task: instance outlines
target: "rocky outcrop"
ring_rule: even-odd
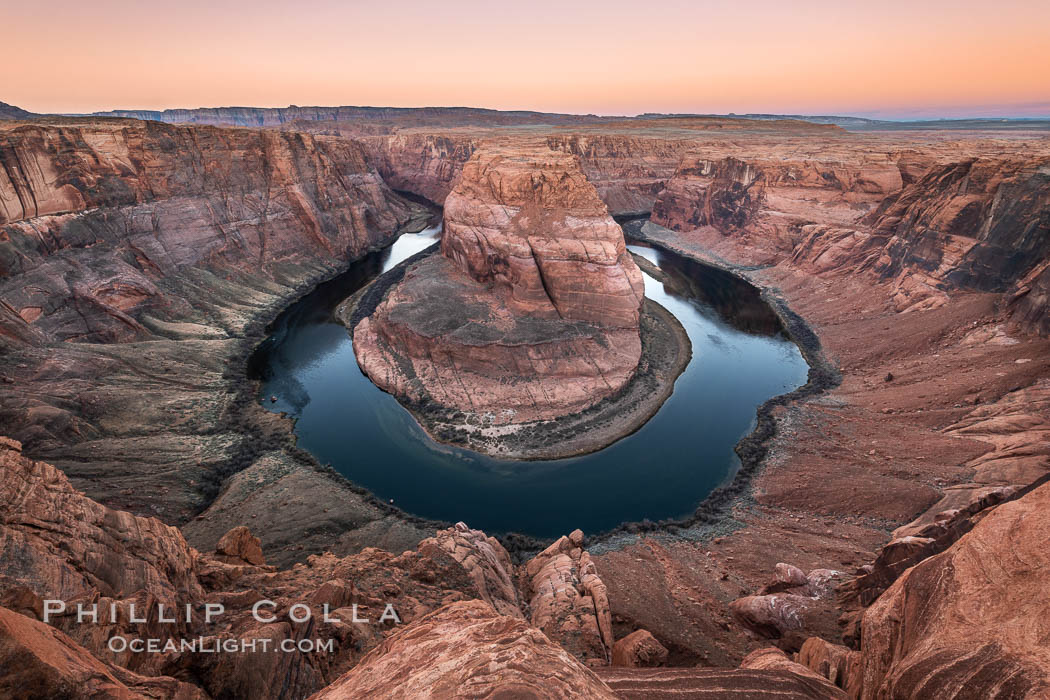
[[[240,563],[260,566],[265,564],[265,559],[262,552],[259,539],[253,536],[248,528],[243,525],[232,529],[223,536],[216,545],[216,555],[229,563],[236,564]]]
[[[782,562],[775,565],[774,580],[759,590],[756,595],[739,598],[730,604],[729,609],[736,620],[758,636],[768,639],[775,639],[780,646],[793,651],[798,650],[805,638],[821,627],[819,619],[831,607],[828,603],[837,580],[841,579],[841,572],[825,569],[816,569],[806,574],[794,566]]]
[[[598,574],[589,553],[582,549],[583,533],[577,530],[567,536],[563,536],[524,566],[522,587],[528,597],[531,623],[579,658],[595,665],[610,663],[614,641],[610,607],[606,588]]]
[[[484,417],[489,424],[518,424],[576,413],[619,391],[633,374],[640,357],[639,316],[644,291],[639,270],[625,249],[623,236],[572,156],[545,151],[479,150],[466,165],[459,183],[446,200],[442,253],[407,267],[402,279],[354,330],[354,347],[360,366],[378,386],[412,403],[434,403]]]
[[[66,635],[50,626],[0,607],[0,679],[0,696],[27,700],[65,698],[72,700],[109,698],[124,700],[206,700],[207,695],[193,685],[168,677],[145,677],[100,661]]]
[[[525,151],[506,149],[487,149],[468,160],[458,185],[445,201],[445,223],[441,252],[478,283],[487,284],[514,311],[536,317],[588,322],[610,328],[637,329],[643,287],[640,273],[625,248],[622,232],[582,172],[575,157],[550,151]]]
[[[589,670],[537,630],[518,619],[497,614],[488,604],[479,601],[452,604],[422,618],[389,639],[366,656],[354,669],[314,696],[312,700],[350,700],[356,698],[414,698],[427,697],[460,698],[613,698],[618,697]]]
[[[85,492],[113,507],[159,516],[169,523],[186,523],[210,504],[229,475],[258,463],[266,455],[283,465],[284,485],[316,483],[315,505],[296,534],[285,521],[270,534],[260,531],[264,546],[282,545],[285,557],[333,520],[346,532],[387,519],[387,514],[316,471],[316,465],[285,452],[289,427],[256,406],[241,370],[252,347],[264,337],[264,326],[288,301],[384,241],[420,212],[418,207],[396,196],[368,164],[366,151],[354,140],[329,136],[124,121],[48,119],[27,123],[3,122],[0,136],[0,424],[33,455],[61,467]],[[422,537],[409,526],[391,540],[411,547]],[[238,520],[196,542],[207,551]],[[397,522],[380,528],[398,530]]]
[[[862,698],[891,697],[1037,697],[1050,691],[1050,653],[1043,642],[1049,633],[1044,594],[1050,584],[1050,562],[1044,536],[1050,521],[1050,485],[1043,485],[1018,500],[998,506],[951,548],[910,568],[865,612],[862,625]]]
[[[0,557],[5,563],[3,574],[6,578],[30,587],[42,597],[49,594],[67,600],[84,596],[95,589],[105,596],[121,596],[145,589],[162,601],[175,603],[178,596],[200,596],[194,572],[196,554],[185,542],[178,530],[156,520],[111,510],[92,501],[73,489],[63,474],[51,465],[33,461],[21,455],[18,443],[10,441],[0,447],[0,468],[4,477],[0,482]]]
[[[836,686],[845,690],[852,697],[856,697],[861,688],[861,654],[844,646],[830,643],[818,637],[811,637],[805,641],[797,655],[798,663],[810,669]]]
[[[626,667],[648,667],[661,666],[666,662],[669,653],[667,649],[656,640],[647,630],[639,629],[616,641],[612,650],[612,665]]]
[[[440,531],[433,536],[419,543],[417,550],[424,555],[439,552],[449,556],[463,567],[474,583],[477,596],[491,605],[499,614],[523,618],[518,592],[514,580],[514,567],[507,552],[498,541],[479,530],[470,529],[465,523],[458,523],[452,528]]]

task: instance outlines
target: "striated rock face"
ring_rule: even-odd
[[[433,133],[417,133],[410,131],[400,131],[391,135],[364,139],[371,161],[387,183],[395,189],[408,191],[424,197],[437,204],[443,203],[461,174],[464,165],[479,146],[479,140],[472,135],[459,132]]]
[[[653,207],[652,222],[682,232],[709,226],[722,233],[746,237],[756,235],[766,238],[765,244],[790,250],[798,243],[799,227],[817,222],[825,226],[850,223],[863,211],[900,189],[902,178],[898,165],[888,158],[876,158],[851,162],[812,160],[774,160],[757,157],[685,157]]]
[[[1030,294],[1035,283],[1035,294],[1018,309],[1020,320],[1040,329],[1036,308],[1043,308],[1038,287],[1040,269],[1050,256],[1050,170],[1050,160],[1008,160],[980,158],[933,167],[926,175],[880,205],[863,223],[870,224],[876,236],[889,240],[875,268],[884,277],[910,278],[906,290],[912,290],[912,296],[940,299],[945,291],[962,288],[993,292],[1014,291],[1015,297]]]
[[[487,602],[500,614],[515,617],[523,617],[518,593],[513,579],[514,567],[507,552],[495,538],[489,537],[482,531],[470,529],[465,523],[457,523],[454,528],[440,531],[433,537],[422,541],[417,548],[422,555],[429,555],[433,552],[440,552],[452,557],[467,572],[474,584],[478,597]]]
[[[644,289],[640,272],[626,250],[622,234],[572,156],[548,151],[486,150],[477,152],[465,166],[459,183],[446,200],[442,253],[407,267],[402,280],[354,330],[354,349],[362,369],[384,390],[417,403],[432,400],[443,406],[485,415],[494,424],[520,423],[556,417],[585,409],[619,390],[632,375],[640,357],[639,316]]]
[[[336,258],[358,255],[407,218],[408,205],[397,202],[375,172],[368,169],[362,147],[351,141],[276,132],[119,123],[21,126],[0,131],[0,225],[4,225],[0,261],[3,299],[30,325],[52,339],[100,342],[150,338],[145,315],[168,322],[188,320],[187,290],[172,288],[174,278],[189,266],[266,271],[278,263],[311,252]]]
[[[810,637],[802,646],[797,655],[798,663],[810,669],[854,697],[859,693],[861,680],[860,679],[860,653],[840,645],[832,644],[818,637]]]
[[[539,631],[514,618],[499,615],[485,602],[471,601],[452,604],[424,617],[389,639],[369,654],[352,670],[314,696],[312,700],[345,700],[381,697],[405,699],[427,697],[456,698],[616,698],[612,691],[590,671]]]
[[[310,513],[295,534],[285,521],[269,535],[262,532],[264,547],[288,537],[289,548],[316,538],[324,521],[348,532],[388,516],[281,449],[287,427],[257,407],[240,370],[253,345],[263,338],[264,323],[310,284],[337,273],[352,259],[385,242],[420,209],[394,194],[367,162],[365,149],[351,139],[286,132],[175,126],[126,120],[48,119],[28,123],[0,122],[0,424],[32,454],[63,469],[77,487],[113,507],[159,516],[169,523],[185,523],[211,503],[225,478],[267,456],[284,466],[287,484],[316,485]],[[221,534],[245,520],[240,519],[195,543],[210,551]],[[390,541],[411,547],[422,537],[410,529]],[[277,494],[256,494],[257,508],[288,500]]]
[[[687,152],[695,148],[695,144],[686,139],[657,138],[619,134],[585,133],[547,136],[547,145],[553,150],[563,151],[579,158],[584,173],[613,215],[646,213],[650,211],[666,183],[674,174],[679,163]]]
[[[106,508],[73,489],[64,475],[51,465],[26,459],[15,441],[0,444],[0,559],[5,563],[0,578],[29,588],[39,596],[68,600],[90,596],[124,597],[143,589],[159,601],[171,605],[203,595],[195,575],[197,553],[188,546],[179,531],[156,520]]]
[[[532,624],[579,658],[595,665],[607,664],[611,660],[614,638],[608,594],[605,586],[598,574],[589,553],[582,549],[583,532],[576,530],[568,536],[563,536],[527,563],[524,568],[522,587],[528,595]]]
[[[636,329],[644,290],[640,272],[625,248],[622,232],[572,156],[548,151],[520,151],[508,149],[490,149],[477,153],[465,166],[459,183],[446,200],[442,253],[477,282],[488,284],[512,311],[536,317],[588,322],[612,328]]]
[[[1044,536],[1050,523],[1050,485],[1043,485],[1020,499],[995,508],[951,548],[910,568],[865,612],[862,624],[862,698],[891,697],[1036,697],[1050,693],[1050,648],[1044,643],[1050,633],[1045,594],[1050,586],[1050,556]]]
[[[726,233],[741,228],[753,220],[761,206],[765,188],[764,173],[754,166],[734,158],[727,158],[719,161],[701,160],[688,161],[679,166],[674,177],[660,194],[653,209],[652,218],[658,223],[678,231],[692,230],[704,226],[712,226]]]
[[[111,698],[125,700],[205,700],[208,696],[196,686],[168,677],[145,677],[100,661],[66,635],[50,626],[0,607],[0,696],[28,700],[50,700],[55,698],[84,699]]]

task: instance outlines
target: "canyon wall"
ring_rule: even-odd
[[[583,171],[613,215],[643,214],[650,211],[658,195],[671,177],[685,154],[696,147],[695,143],[685,138],[675,139],[617,134],[585,133],[571,133],[548,136],[546,142],[551,149],[571,154],[579,158]]]
[[[176,127],[131,122],[118,125],[26,126],[0,132],[0,223],[4,228],[0,273],[8,281],[0,290],[7,305],[50,340],[115,341],[147,338],[155,334],[143,326],[144,316],[159,324],[201,319],[175,281],[186,267],[243,271],[269,278],[279,275],[278,266],[299,259],[348,260],[377,245],[411,215],[411,207],[397,198],[366,163],[363,150],[354,142],[277,132]]]
[[[424,197],[441,206],[457,181],[464,165],[478,147],[480,139],[468,133],[450,131],[435,133],[415,132],[411,130],[403,130],[393,135],[364,138],[363,142],[368,149],[372,163],[391,187]]]
[[[868,154],[860,162],[774,161],[750,158],[685,158],[653,206],[653,222],[682,233],[708,229],[766,252],[770,261],[790,257],[795,265],[817,272],[869,272],[894,285],[894,302],[898,312],[942,306],[956,289],[1003,293],[1016,320],[1029,330],[1046,333],[1046,262],[1050,252],[1050,158],[981,158],[930,165],[930,158],[902,152],[881,159]]]
[[[264,324],[297,295],[348,266],[350,261],[389,241],[402,225],[427,213],[393,193],[367,161],[364,149],[352,140],[287,132],[178,126],[118,120],[66,120],[60,123],[4,124],[0,136],[0,423],[34,455],[55,462],[84,490],[107,504],[163,517],[169,523],[186,523],[208,506],[230,474],[254,465],[276,483],[291,480],[333,502],[330,512],[304,512],[304,529],[332,522],[344,533],[392,516],[357,495],[336,499],[332,480],[301,454],[293,451],[288,425],[259,408],[242,372],[247,354],[264,336]],[[293,550],[304,538],[276,524],[262,535],[268,543]],[[206,541],[219,536],[201,522],[196,533]]]

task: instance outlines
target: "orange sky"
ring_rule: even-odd
[[[124,0],[30,2],[0,0],[5,33],[0,45],[0,100],[38,112],[80,112],[117,108],[162,108],[233,105],[452,105],[629,115],[645,111],[724,113],[728,112],[831,113],[898,117],[1050,115],[1050,1],[886,0],[879,2],[703,2],[636,0],[501,2],[497,0],[454,2],[304,0],[299,3],[269,0],[162,3]]]

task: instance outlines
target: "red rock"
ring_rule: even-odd
[[[811,637],[804,642],[797,655],[798,663],[808,668],[854,696],[860,691],[860,653],[840,645],[833,644],[817,637]]]
[[[799,633],[804,628],[803,617],[809,601],[806,597],[795,594],[779,593],[769,595],[747,596],[733,601],[730,605],[730,610],[735,618],[747,627],[762,636],[769,638],[779,638],[792,633]]]
[[[639,667],[662,666],[666,662],[669,653],[667,649],[656,640],[647,630],[640,629],[615,642],[612,652],[612,664],[616,666],[629,667]]]
[[[482,415],[492,424],[521,423],[576,413],[615,393],[630,379],[640,358],[639,313],[644,291],[640,272],[627,252],[621,232],[572,156],[547,150],[494,148],[475,151],[446,202],[442,254],[408,267],[402,280],[354,331],[354,351],[363,370],[384,390],[414,402],[432,400],[443,406]]]
[[[311,700],[346,700],[382,697],[411,699],[426,697],[457,698],[613,698],[618,697],[589,670],[537,630],[518,619],[497,614],[486,602],[471,601],[452,604],[427,615],[390,638],[363,658],[357,666],[314,696]]]
[[[861,644],[862,684],[860,698],[895,697],[1034,697],[1050,694],[1050,648],[1042,642],[1050,635],[1050,619],[1046,614],[1046,591],[1050,589],[1050,553],[1044,536],[1050,526],[1050,484],[1045,484],[1017,500],[996,507],[949,549],[906,570],[863,615]]]
[[[579,658],[594,663],[605,664],[610,661],[614,639],[608,595],[588,552],[584,551],[569,537],[562,537],[525,564],[522,587],[528,597],[531,623]]]
[[[232,561],[231,563],[241,562],[253,565],[266,565],[259,539],[253,536],[248,528],[243,526],[239,526],[227,532],[219,541],[216,546],[216,553]]]
[[[458,523],[452,528],[440,531],[434,537],[421,541],[417,548],[421,554],[426,555],[436,548],[450,556],[464,568],[474,583],[478,597],[492,605],[500,614],[523,618],[518,594],[514,581],[514,567],[507,552],[498,541],[479,530],[472,530],[464,523]]]
[[[204,700],[207,696],[194,686],[171,678],[148,678],[105,664],[63,633],[43,623],[0,607],[0,696],[27,700],[60,698],[97,700],[103,698],[129,700],[150,698],[156,700]]]
[[[751,700],[755,698],[773,697],[788,700],[845,700],[846,694],[823,679],[779,669],[774,670],[741,668],[737,669],[688,668],[635,669],[618,667],[608,667],[596,670],[601,679],[623,700],[670,700],[682,698],[696,698],[716,700]]]
[[[797,567],[783,563],[778,563],[775,568],[775,576],[776,582],[791,587],[803,586],[807,584],[808,580],[805,573]]]

